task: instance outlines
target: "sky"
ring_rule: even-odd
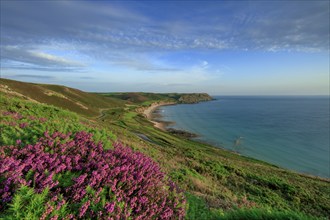
[[[27,1],[1,0],[1,42],[0,51],[1,77],[22,81],[65,85],[86,91],[101,92],[206,92],[212,95],[329,95],[329,1],[169,1]]]

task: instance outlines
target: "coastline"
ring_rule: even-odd
[[[184,130],[179,130],[172,128],[171,124],[175,124],[175,121],[162,121],[161,112],[155,112],[159,107],[169,105],[167,104],[159,103],[155,103],[144,110],[144,114],[147,118],[147,119],[153,123],[153,126],[159,129],[168,133],[173,134],[184,139],[189,139],[197,142],[215,147],[243,157],[269,164],[269,165],[277,167],[294,172],[300,175],[312,177],[317,177],[317,178],[329,181],[329,177],[319,174],[287,167],[286,165],[280,164],[273,162],[271,162],[265,159],[254,157],[249,155],[249,156],[234,149],[226,148],[220,144],[203,139],[197,138],[202,136],[191,133]],[[182,104],[180,103],[172,103],[171,105]]]
[[[181,137],[182,138],[192,139],[195,138],[199,137],[199,135],[184,130],[180,130],[172,128],[168,128],[168,127],[170,124],[174,124],[175,122],[168,121],[154,120],[162,117],[161,116],[160,114],[157,114],[157,116],[155,116],[155,110],[156,112],[158,108],[162,106],[175,105],[179,104],[180,103],[170,102],[161,102],[159,103],[154,103],[150,106],[145,109],[144,108],[143,115],[151,122],[152,122],[154,127],[159,129]],[[198,141],[201,142],[203,141]]]
[[[150,105],[150,106],[145,109],[144,108],[143,114],[148,120],[154,124],[154,128],[155,127],[163,131],[167,131],[166,126],[167,128],[167,123],[165,122],[155,121],[153,115],[153,114],[158,108],[162,106],[174,105],[178,104],[175,102],[157,102]]]

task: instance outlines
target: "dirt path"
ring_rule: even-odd
[[[106,116],[105,111],[112,109],[110,108],[101,108],[100,110],[99,108],[99,112],[100,114],[94,118],[97,120],[100,120],[104,117]]]

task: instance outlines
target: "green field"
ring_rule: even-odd
[[[330,215],[330,180],[301,174],[280,168],[268,163],[239,155],[232,152],[194,141],[165,132],[155,128],[144,116],[136,112],[136,108],[149,105],[158,101],[174,101],[179,103],[182,94],[119,93],[109,93],[105,94],[89,93],[61,86],[32,84],[1,79],[1,97],[0,102],[1,128],[0,146],[13,145],[19,139],[26,144],[36,142],[46,130],[50,132],[59,131],[65,133],[70,132],[74,133],[83,130],[94,134],[93,139],[97,141],[102,141],[104,148],[111,148],[113,142],[118,141],[125,145],[150,157],[159,164],[165,173],[184,190],[187,201],[186,219],[319,219],[328,219]],[[29,127],[21,128],[9,125],[16,122],[13,118],[3,116],[3,112],[18,112],[25,117],[19,123],[29,123]],[[48,118],[46,122],[41,125],[29,121],[29,117]]]

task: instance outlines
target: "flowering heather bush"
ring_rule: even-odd
[[[46,189],[50,199],[45,205],[40,219],[51,219],[63,218],[67,219],[82,218],[117,219],[183,219],[185,212],[185,200],[183,194],[174,184],[166,178],[158,165],[149,158],[140,153],[135,152],[119,143],[114,144],[114,149],[104,150],[101,143],[96,144],[92,139],[92,134],[82,131],[74,135],[57,132],[50,135],[47,131],[34,145],[24,145],[21,141],[17,141],[15,145],[0,147],[0,212],[6,211],[16,192],[23,185],[34,189],[35,193],[43,193]],[[65,208],[67,211],[61,211],[62,217],[55,213]]]

